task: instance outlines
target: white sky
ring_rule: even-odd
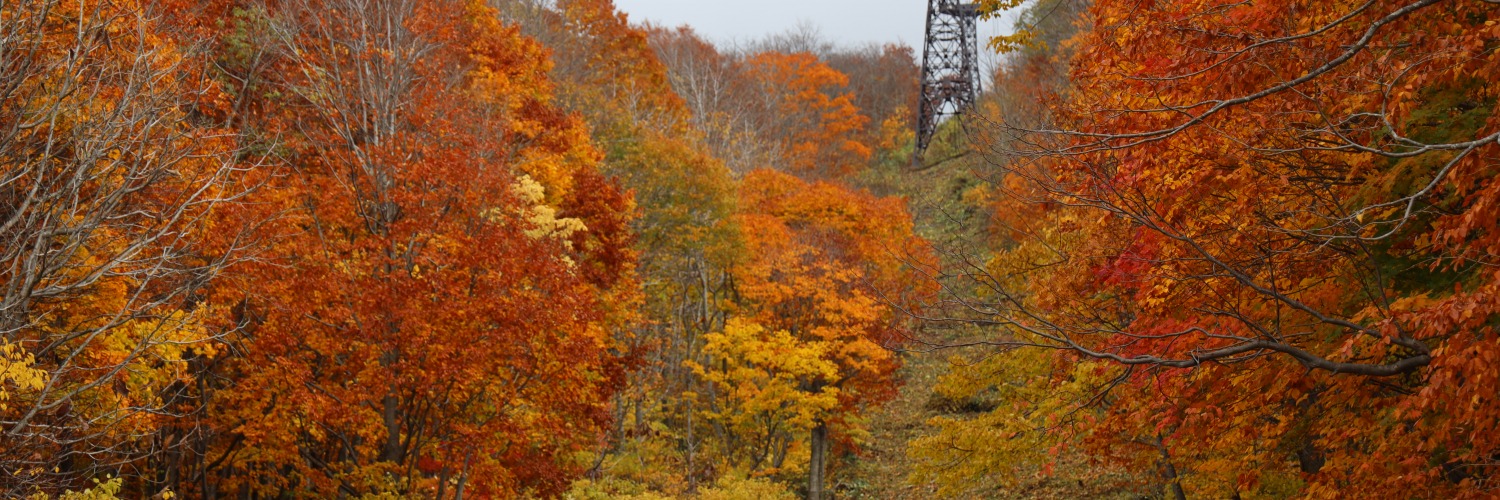
[[[685,24],[692,26],[699,34],[715,42],[749,41],[771,34],[786,32],[805,22],[814,25],[827,40],[839,45],[859,45],[870,42],[899,42],[915,48],[919,59],[925,26],[927,0],[614,0],[618,9],[627,13],[632,23],[648,21],[669,27]],[[981,48],[989,37],[997,34],[1002,27],[1008,31],[1011,21],[998,21],[981,22],[979,30]]]

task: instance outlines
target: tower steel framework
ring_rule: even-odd
[[[959,0],[929,0],[921,77],[921,91],[918,115],[915,162],[926,149],[941,122],[946,118],[958,115],[966,111],[973,105],[980,90],[977,37],[978,4]]]

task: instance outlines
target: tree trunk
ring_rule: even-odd
[[[811,462],[809,470],[808,500],[822,500],[824,496],[824,486],[828,445],[828,430],[825,422],[819,420],[816,426],[811,431]]]
[[[1174,500],[1186,500],[1185,493],[1181,485],[1180,479],[1171,460],[1163,439],[1157,437],[1156,444],[1160,452],[1162,469],[1163,475],[1167,482],[1173,496]]]
[[[399,411],[399,399],[393,395],[385,395],[382,400],[383,409],[382,416],[387,432],[386,441],[383,445],[379,460],[389,462],[401,462],[404,454],[401,441]]]
[[[693,431],[693,417],[694,407],[693,402],[690,398],[687,402],[686,422],[686,455],[688,487],[687,492],[690,496],[696,494],[696,471],[694,465],[694,457],[695,447]]]

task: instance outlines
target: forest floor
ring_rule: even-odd
[[[933,402],[934,389],[942,375],[948,372],[951,351],[940,350],[926,353],[905,352],[899,375],[903,383],[896,398],[868,412],[870,435],[865,447],[854,461],[841,464],[845,468],[832,488],[836,498],[896,500],[940,498],[935,484],[915,484],[910,481],[914,463],[906,454],[909,441],[936,430],[926,424],[929,419],[945,414],[944,405]],[[1131,499],[1154,498],[1153,491],[1140,489],[1147,479],[1121,470],[1098,466],[1076,451],[1070,450],[1057,457],[1053,474],[1043,475],[1034,470],[1025,473],[1017,484],[1006,486],[999,475],[968,480],[969,488],[955,498],[1036,499]]]
[[[895,398],[880,407],[868,412],[870,432],[869,442],[854,462],[850,471],[833,489],[846,498],[894,499],[926,499],[935,497],[936,486],[912,484],[909,480],[912,470],[912,462],[906,455],[907,443],[928,431],[926,421],[937,414],[927,405],[938,379],[947,369],[946,355],[941,352],[925,353],[905,353],[899,374],[904,383]]]

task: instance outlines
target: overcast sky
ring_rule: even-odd
[[[829,41],[842,45],[858,45],[871,42],[899,42],[915,48],[919,58],[925,28],[926,0],[615,0],[615,5],[635,23],[647,21],[670,27],[686,24],[692,26],[697,32],[715,42],[749,41],[769,34],[780,33],[796,28],[800,22],[811,23]],[[981,47],[989,36],[996,34],[1002,25],[1008,28],[1009,22],[993,21],[982,24],[979,30]]]

